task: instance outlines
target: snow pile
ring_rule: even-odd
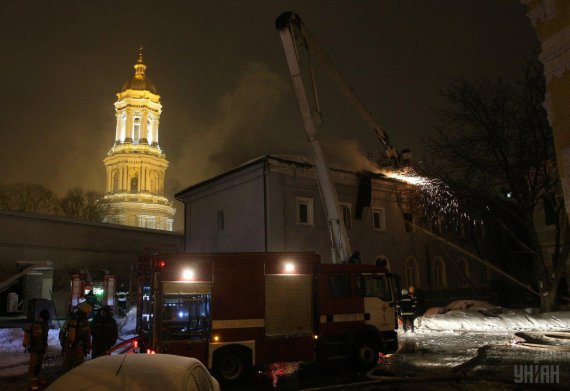
[[[481,309],[490,310],[497,310],[502,308],[491,304],[485,301],[479,300],[457,300],[459,301],[454,301],[449,304],[445,308],[445,312],[453,310],[477,310]]]
[[[442,314],[436,314],[420,317],[415,320],[417,327],[417,331],[428,330],[443,331],[441,330],[488,331],[498,332],[503,331],[535,330],[539,331],[554,330],[570,330],[570,311],[545,313],[535,315],[531,315],[523,310],[510,310],[494,311],[487,309],[473,309],[469,308],[464,310],[450,310]]]
[[[23,336],[24,332],[22,328],[7,328],[3,329],[0,329],[0,344],[2,352],[24,352],[23,343]],[[59,329],[50,329],[48,335],[48,345],[51,349],[53,347],[58,349],[60,348],[59,335]]]
[[[119,332],[119,336],[123,337],[126,335],[130,335],[135,334],[136,328],[136,318],[137,308],[138,307],[134,306],[130,308],[125,317],[121,318],[122,317],[115,317],[117,324]]]
[[[445,307],[433,307],[428,309],[423,315],[425,317],[430,317],[437,314],[444,314],[450,311],[455,310],[476,310],[486,315],[494,314],[498,314],[502,313],[502,308],[481,300],[460,300],[452,302]]]

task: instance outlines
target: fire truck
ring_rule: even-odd
[[[223,384],[239,381],[250,367],[280,362],[302,362],[346,358],[360,369],[368,369],[377,364],[379,353],[393,352],[397,347],[395,306],[396,300],[396,280],[384,267],[361,264],[321,264],[320,256],[313,252],[294,253],[217,253],[199,254],[189,253],[139,257],[138,262],[138,298],[137,325],[142,338],[141,347],[147,351],[195,357],[201,360]]]

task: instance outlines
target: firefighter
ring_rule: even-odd
[[[94,314],[98,312],[99,311],[97,310],[101,308],[101,304],[98,300],[97,297],[93,292],[93,290],[90,290],[84,297],[86,303],[90,305],[92,310]]]
[[[410,297],[411,300],[416,302],[417,305],[417,299],[415,294],[415,290],[414,286],[410,286],[408,289],[408,293]]]
[[[90,327],[88,319],[88,314],[92,312],[92,307],[88,303],[84,302],[78,306],[77,310],[71,313],[66,320],[64,327],[63,349],[64,361],[64,370],[67,371],[83,363],[85,358],[91,351],[91,336]]]
[[[95,358],[104,355],[110,354],[110,350],[115,344],[118,337],[118,330],[116,321],[113,317],[112,310],[108,305],[102,308],[100,315],[95,317],[91,326],[93,339],[92,342],[92,358]]]
[[[415,299],[410,296],[407,289],[402,289],[401,293],[401,297],[399,301],[398,308],[401,319],[404,332],[407,332],[407,323],[410,322],[410,327],[412,332],[414,332],[414,321],[416,305],[415,303]]]
[[[419,314],[423,314],[424,310],[424,303],[422,290],[418,289],[414,289],[416,288],[414,286],[410,286],[408,290],[409,292],[410,297],[415,305],[414,318]]]
[[[24,341],[23,345],[30,354],[29,373],[29,388],[32,390],[39,390],[41,384],[45,384],[45,380],[41,379],[40,376],[44,356],[47,350],[48,333],[49,329],[48,323],[49,319],[49,311],[46,309],[42,309],[37,320],[25,330],[24,337]]]

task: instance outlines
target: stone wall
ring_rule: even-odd
[[[116,275],[120,281],[129,283],[131,267],[137,256],[151,251],[174,252],[184,252],[184,238],[182,233],[130,227],[103,223],[89,222],[54,216],[7,211],[0,211],[0,283],[18,272],[23,263],[38,261],[51,261],[53,268],[53,295],[57,305],[58,312],[65,309],[69,297],[70,277],[80,269],[86,269],[93,275],[102,274],[105,269]],[[6,303],[0,303],[0,307],[4,307]]]

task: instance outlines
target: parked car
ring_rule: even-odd
[[[164,354],[121,354],[123,355],[102,356],[86,362],[63,375],[50,385],[46,390],[53,391],[94,390],[108,391],[143,390],[220,391],[220,387],[216,379],[212,377],[204,365],[198,360],[193,358]]]

